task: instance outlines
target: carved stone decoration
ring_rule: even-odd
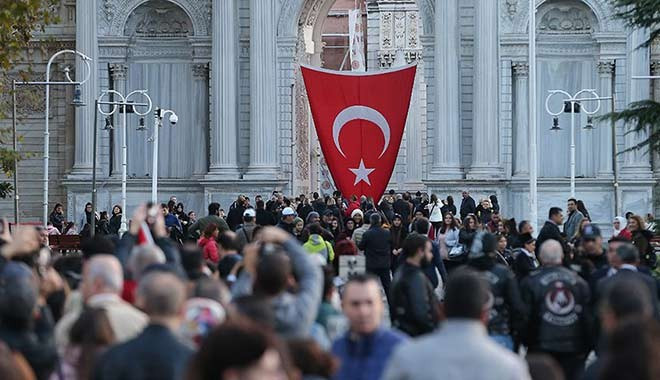
[[[418,29],[419,28],[418,21],[418,14],[414,12],[408,12],[407,15],[407,29],[408,33],[407,40],[407,49],[415,49],[419,48]]]
[[[394,12],[394,46],[398,49],[402,49],[406,47],[406,30],[407,32],[406,23],[406,12]]]
[[[506,13],[509,19],[513,19],[516,14],[518,11],[518,0],[505,0],[505,4],[504,2]]]
[[[192,67],[193,77],[197,80],[206,80],[209,76],[209,64],[207,63],[197,63],[192,65]]]
[[[120,80],[124,80],[126,79],[127,69],[127,65],[126,65],[122,63],[110,63],[109,66],[110,74],[111,78],[113,81]]]
[[[528,77],[529,73],[529,67],[528,63],[524,62],[517,62],[512,64],[513,73],[515,77]]]
[[[125,26],[124,35],[128,36],[145,37],[178,37],[193,35],[192,23],[189,17],[180,7],[169,1],[163,0],[153,0],[139,6],[132,12],[127,21]]]
[[[178,7],[188,16],[189,22],[190,34],[197,36],[209,36],[212,29],[212,21],[209,12],[211,0],[152,0],[148,1],[140,0],[103,0],[102,6],[98,8],[98,19],[99,35],[104,36],[123,36],[127,22],[136,9],[143,6],[149,6],[160,3],[167,3],[173,7]]]
[[[393,14],[390,12],[381,12],[380,33],[381,37],[380,42],[380,49],[388,49],[393,47],[393,33],[394,35],[393,26]]]
[[[296,176],[300,183],[308,184],[310,179],[311,159],[309,146],[310,136],[310,126],[307,95],[304,86],[302,75],[300,70],[295,70],[295,87],[294,112],[295,118],[294,122],[295,134],[295,154]],[[295,60],[300,63],[309,64],[309,56],[306,52],[304,30],[304,26],[300,25],[296,46],[296,53]],[[307,188],[302,190],[309,190]]]
[[[538,30],[541,32],[552,33],[569,33],[573,34],[578,33],[591,33],[593,30],[593,19],[585,10],[577,7],[558,7],[550,10],[542,16],[538,25]]]
[[[537,26],[549,10],[556,9],[565,9],[575,8],[583,11],[590,19],[591,27],[596,31],[601,30],[611,32],[624,32],[626,28],[621,18],[614,17],[615,9],[611,5],[611,0],[564,0],[546,1],[534,0],[539,4],[537,15]],[[511,21],[503,15],[507,12],[507,0],[501,0],[502,26],[502,32],[507,33],[527,33],[528,20],[529,16],[527,10],[528,0],[518,0],[519,5],[518,10]]]
[[[615,63],[612,61],[601,61],[597,63],[598,73],[602,76],[610,76],[613,74],[615,67]]]
[[[650,65],[651,71],[651,75],[656,76],[660,75],[660,61],[652,61]]]

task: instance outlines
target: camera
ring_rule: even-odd
[[[173,125],[175,125],[178,121],[178,116],[176,114],[172,113],[169,118],[169,122]]]

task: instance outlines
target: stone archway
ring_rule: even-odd
[[[297,193],[307,193],[318,188],[321,156],[309,113],[307,100],[298,66],[302,63],[321,67],[321,56],[323,49],[321,34],[325,20],[335,0],[314,1],[310,0],[286,0],[281,9],[278,24],[278,49],[281,75],[290,81],[289,96],[280,98],[281,109],[291,109],[291,122],[281,126],[282,130],[290,129],[293,145],[281,147],[289,150],[294,158],[292,169],[292,192]],[[432,1],[427,0],[403,1],[397,6],[404,4],[409,7],[418,4],[419,10],[412,19],[417,25],[421,22],[421,29],[415,32],[413,37],[417,44],[415,51],[400,51],[407,63],[418,61],[422,64],[418,73],[419,90],[413,95],[416,99],[415,104],[423,103],[420,110],[411,110],[409,125],[414,123],[417,129],[410,134],[416,136],[408,142],[402,142],[401,157],[391,181],[397,181],[396,186],[401,186],[408,171],[406,167],[405,151],[415,152],[419,156],[415,161],[417,167],[410,176],[414,175],[416,179],[414,186],[421,188],[426,155],[423,141],[412,141],[416,139],[424,139],[426,135],[426,105],[428,101],[426,94],[427,75],[434,75],[432,70],[425,71],[425,66],[422,61],[422,44],[424,48],[424,61],[432,63],[434,42],[433,35],[434,22]],[[396,51],[382,54],[367,53],[368,66],[372,68],[387,68],[391,66],[396,55]],[[374,44],[378,46],[378,35]],[[395,28],[392,22],[392,33]]]

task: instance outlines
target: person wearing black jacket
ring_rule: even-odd
[[[433,257],[431,262],[421,267],[423,271],[431,283],[433,289],[437,288],[439,284],[439,280],[435,270],[440,274],[444,285],[447,281],[448,274],[440,253],[440,248],[437,242],[431,241],[432,245],[432,253]],[[431,225],[427,219],[421,216],[413,225],[414,228],[412,232],[427,236]]]
[[[63,213],[63,207],[61,203],[57,203],[54,208],[49,217],[49,220],[53,226],[61,233],[65,232],[64,231],[65,217]]]
[[[558,241],[562,246],[564,255],[567,255],[568,249],[564,239],[561,234],[559,227],[563,222],[563,210],[558,207],[552,207],[549,211],[549,220],[545,222],[537,237],[536,254],[545,240],[550,240],[550,239]]]
[[[472,215],[467,215],[464,219],[463,227],[461,229],[459,233],[459,243],[465,247],[465,251],[469,252],[475,236],[477,232],[477,221],[476,216]]]
[[[256,224],[260,226],[273,226],[277,224],[277,221],[273,213],[265,209],[265,205],[263,200],[257,200],[256,203]]]
[[[452,215],[456,216],[457,215],[457,211],[456,207],[454,203],[454,200],[452,196],[447,196],[445,203],[441,208],[441,212],[443,216],[447,214],[449,211]]]
[[[232,231],[236,231],[238,227],[242,224],[243,215],[247,207],[247,201],[245,196],[239,195],[237,199],[231,206],[228,214],[226,220],[229,227]]]
[[[478,271],[488,283],[493,297],[493,305],[490,312],[488,323],[488,331],[492,338],[501,345],[513,351],[516,341],[523,326],[526,313],[526,309],[521,297],[518,282],[509,268],[496,262],[494,257],[497,239],[492,233],[480,233],[477,237],[468,258],[468,265]]]
[[[393,326],[413,337],[428,333],[434,330],[439,319],[438,308],[438,301],[429,281],[420,268],[432,260],[431,243],[427,237],[419,234],[412,234],[404,240],[403,249],[404,260],[395,274],[390,293],[390,314]]]
[[[574,272],[562,266],[563,251],[560,243],[553,240],[544,242],[540,249],[540,259],[543,267],[529,276],[521,283],[522,297],[528,309],[527,320],[523,341],[531,353],[541,352],[551,355],[561,365],[567,379],[579,378],[587,354],[592,348],[593,323],[590,309],[591,301],[591,294],[588,284]]]
[[[539,263],[537,259],[537,255],[535,254],[536,240],[529,234],[522,234],[519,238],[522,243],[522,247],[519,249],[513,265],[513,269],[518,279],[521,280],[528,276],[530,272],[534,271],[539,267]]]
[[[474,199],[470,196],[468,191],[462,191],[462,201],[460,207],[460,215],[462,220],[464,220],[468,214],[472,214],[476,213],[476,204]]]
[[[363,235],[358,245],[359,249],[363,251],[366,259],[366,271],[371,273],[379,277],[384,290],[388,299],[391,281],[390,269],[391,263],[391,236],[389,231],[382,228],[382,220],[380,214],[374,212],[370,217],[370,227]]]

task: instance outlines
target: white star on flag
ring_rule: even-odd
[[[350,168],[348,169],[356,175],[354,185],[356,185],[360,182],[363,181],[369,185],[370,187],[371,185],[369,178],[369,174],[370,174],[376,169],[374,168],[366,168],[363,159],[361,159],[360,163],[358,168]]]

